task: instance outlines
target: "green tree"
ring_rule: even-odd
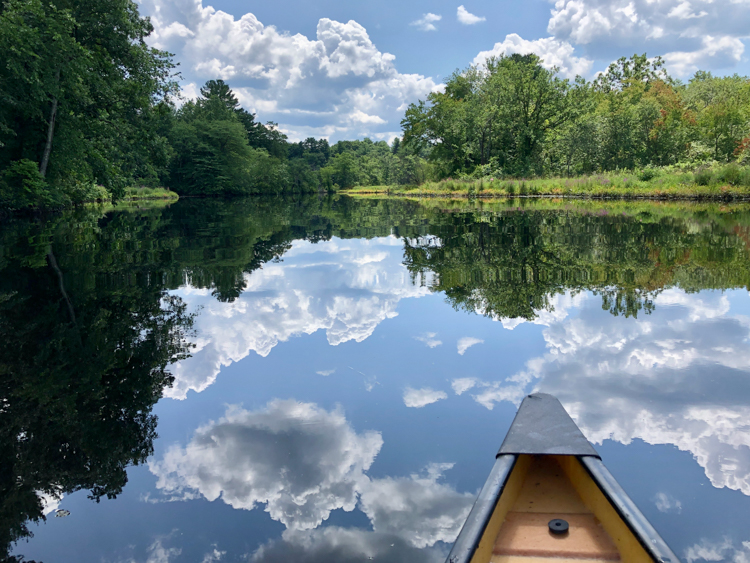
[[[236,117],[219,103],[208,103],[202,106],[189,101],[178,111],[177,120],[171,133],[171,142],[176,154],[171,164],[170,187],[179,193],[194,195],[212,195],[249,193],[251,188],[250,161],[254,154],[253,149],[248,145],[245,129]]]
[[[543,149],[550,136],[581,113],[581,91],[586,88],[585,82],[578,81],[574,84],[557,76],[557,69],[545,69],[536,55],[513,55],[490,58],[482,68],[474,67],[453,74],[446,84],[445,92],[429,94],[427,101],[410,105],[401,124],[404,132],[404,145],[418,151],[429,145],[431,159],[445,165],[444,174],[469,172],[477,166],[485,165],[494,157],[507,175],[523,175],[543,172]]]
[[[698,71],[689,82],[685,94],[685,103],[697,114],[697,126],[699,138],[709,149],[714,160],[727,161],[731,159],[744,137],[750,135],[750,83],[747,78],[736,75],[724,77],[713,77],[710,72]]]
[[[6,0],[0,13],[0,51],[12,54],[0,70],[0,166],[25,159],[38,163],[40,172],[50,185],[75,196],[78,184],[99,183],[118,196],[126,184],[144,178],[154,178],[167,163],[169,147],[153,125],[177,87],[171,78],[173,65],[168,54],[149,47],[144,41],[153,29],[149,21],[138,14],[137,5],[130,0],[65,0],[53,3],[46,0]]]
[[[593,86],[598,104],[595,111],[600,126],[597,137],[601,147],[599,167],[606,170],[619,169],[631,169],[644,166],[673,164],[685,156],[693,134],[694,117],[683,102],[681,88],[668,75],[660,58],[650,59],[644,54],[621,59],[611,64],[607,71],[594,81]]]
[[[545,69],[536,55],[514,55],[487,61],[489,96],[497,110],[497,119],[499,123],[499,148],[500,164],[512,174],[542,173],[542,152],[547,136],[574,118],[579,110],[572,102],[575,98],[571,93],[571,83],[557,76],[557,69]]]
[[[672,80],[666,71],[663,59],[659,57],[650,60],[645,53],[640,55],[635,54],[629,58],[623,57],[610,64],[606,72],[599,75],[593,83],[595,89],[604,93],[623,90],[637,83],[643,84],[647,90],[650,85],[659,81],[672,84]]]
[[[238,195],[256,193],[284,191],[288,185],[287,168],[280,159],[275,157],[263,148],[254,148],[249,144],[247,122],[243,120],[246,115],[229,87],[222,81],[210,81],[201,89],[202,95],[197,100],[187,102],[177,112],[174,126],[170,134],[170,139],[175,155],[171,163],[169,185],[175,192],[193,195]]]
[[[404,237],[404,262],[417,284],[429,280],[429,289],[445,294],[447,301],[457,309],[496,318],[536,318],[540,310],[551,310],[553,295],[570,291],[591,291],[602,297],[602,307],[614,315],[635,316],[653,311],[653,298],[664,288],[678,286],[687,291],[710,288],[745,287],[750,281],[747,265],[750,253],[744,239],[746,217],[725,217],[703,230],[698,225],[703,221],[693,216],[653,217],[646,213],[636,215],[579,213],[564,209],[527,207],[520,210],[499,205],[494,209],[467,209],[428,218],[428,233],[440,240],[437,245],[431,237]],[[716,253],[714,248],[725,248],[726,252]]]
[[[401,123],[403,131],[403,144],[407,152],[417,154],[428,149],[429,158],[442,167],[442,175],[452,175],[474,167],[478,160],[472,153],[472,142],[474,138],[474,130],[467,99],[473,97],[473,88],[464,76],[456,72],[447,83],[445,92],[434,92],[428,95],[427,102],[421,100],[416,103],[410,104]]]
[[[353,186],[358,183],[359,177],[358,162],[352,152],[343,152],[334,156],[330,161],[328,166],[324,169],[326,174],[330,181],[342,188],[348,188]]]

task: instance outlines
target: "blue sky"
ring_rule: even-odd
[[[396,64],[400,72],[417,73],[440,78],[450,75],[455,69],[467,66],[478,52],[489,49],[509,33],[517,33],[523,37],[545,37],[551,4],[544,0],[531,0],[523,5],[513,2],[470,1],[464,5],[468,11],[486,19],[481,25],[463,25],[456,20],[458,2],[439,0],[416,2],[344,2],[337,0],[310,2],[284,2],[281,9],[278,4],[230,0],[213,1],[214,7],[239,16],[250,11],[263,21],[295,34],[300,33],[308,37],[315,37],[318,19],[327,18],[343,22],[354,20],[366,28],[371,38],[380,50],[396,55]],[[427,12],[443,16],[433,32],[425,32],[408,24],[423,17]]]
[[[235,89],[244,107],[257,113],[261,121],[274,120],[292,141],[311,136],[339,139],[369,137],[389,140],[400,133],[399,123],[407,105],[436,90],[455,69],[481,63],[490,53],[537,52],[548,65],[558,66],[565,77],[580,74],[589,79],[619,56],[645,52],[664,57],[672,75],[687,81],[697,68],[725,74],[750,72],[745,46],[750,30],[750,0],[574,0],[507,2],[438,0],[415,2],[389,0],[366,2],[331,0],[317,1],[251,2],[236,0],[141,0],[141,13],[151,16],[156,28],[150,42],[175,54],[182,73],[185,97],[192,97],[207,79],[223,78]]]

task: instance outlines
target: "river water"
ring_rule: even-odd
[[[750,561],[750,208],[714,205],[516,200],[502,203],[331,199],[184,200],[168,206],[81,210],[45,220],[12,220],[0,225],[0,553],[43,562],[442,562],[465,519],[523,396],[535,390],[555,394],[602,456],[606,465],[673,549],[685,561]]]

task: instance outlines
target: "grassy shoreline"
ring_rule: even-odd
[[[165,188],[133,187],[129,188],[126,188],[124,197],[118,200],[122,202],[128,202],[148,200],[172,200],[176,201],[180,198],[177,193]]]
[[[498,179],[493,178],[460,180],[449,179],[438,182],[430,182],[417,186],[373,186],[349,188],[338,193],[356,196],[384,195],[397,197],[444,198],[474,198],[545,197],[585,199],[697,200],[718,201],[750,201],[750,168],[728,166],[717,170],[706,169],[693,172],[667,172],[656,169],[637,172],[599,174],[574,178]]]

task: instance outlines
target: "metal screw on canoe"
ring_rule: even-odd
[[[568,522],[562,519],[554,519],[548,522],[548,526],[551,533],[558,535],[564,534],[568,532],[569,528]]]

